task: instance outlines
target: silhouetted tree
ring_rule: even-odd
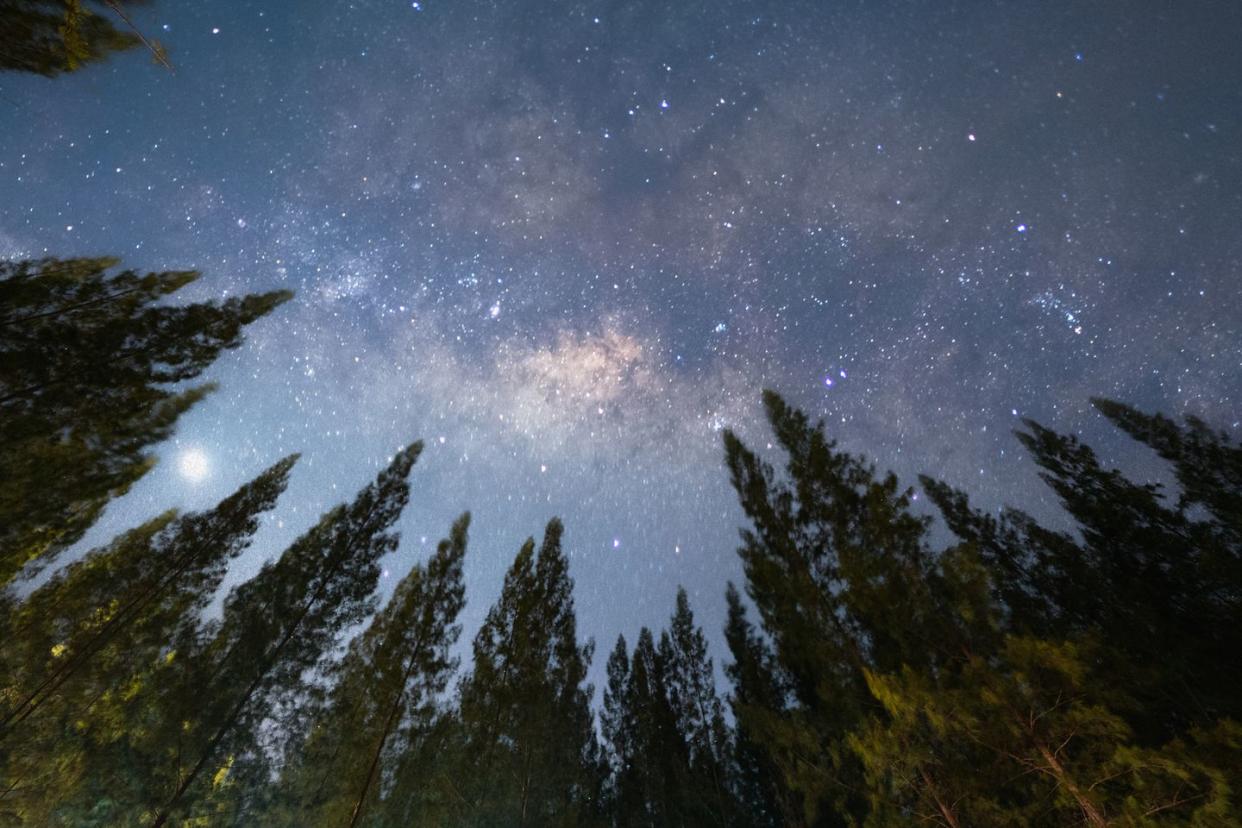
[[[585,682],[593,645],[579,646],[576,636],[576,620],[567,560],[561,548],[562,524],[554,519],[549,523],[537,558],[533,538],[524,544],[505,578],[501,594],[473,641],[474,671],[462,682],[460,709],[466,735],[466,751],[471,777],[461,779],[468,791],[458,824],[501,825],[579,825],[594,809],[598,786],[597,751],[589,703],[592,690]]]
[[[1206,677],[1194,692],[1169,679],[1235,669],[1221,646],[1235,631],[1203,628],[1200,641],[1188,642],[1192,623],[1219,624],[1230,618],[1239,584],[1230,574],[1230,529],[1216,513],[1230,514],[1229,471],[1232,447],[1225,438],[1192,425],[1194,438],[1176,435],[1162,422],[1102,403],[1106,413],[1163,446],[1164,453],[1184,459],[1187,496],[1175,511],[1164,507],[1155,486],[1139,486],[1100,468],[1089,448],[1030,422],[1020,436],[1079,525],[1082,542],[1013,511],[999,520],[971,511],[964,496],[929,480],[924,484],[963,542],[934,555],[927,547],[927,522],[910,514],[910,494],[831,444],[806,418],[769,392],[764,399],[777,439],[789,455],[786,481],[727,433],[727,461],[753,529],[743,532],[742,559],[766,639],[751,632],[735,592],[729,595],[738,742],[753,751],[749,761],[739,752],[739,774],[756,779],[776,768],[776,803],[800,800],[807,822],[885,825],[914,821],[946,825],[1211,825],[1231,811],[1242,765],[1242,727],[1222,715],[1231,699],[1220,677]],[[1208,515],[1199,519],[1188,512],[1195,504]]]
[[[795,823],[801,818],[802,808],[794,795],[784,787],[778,768],[756,742],[755,729],[763,727],[777,718],[784,709],[789,692],[780,684],[781,676],[767,643],[757,634],[747,617],[740,595],[733,584],[729,583],[726,592],[728,610],[725,637],[734,661],[724,667],[733,689],[728,699],[734,717],[734,726],[732,735],[731,786],[737,797],[741,824],[773,827]]]
[[[421,442],[400,451],[373,484],[363,488],[351,504],[336,506],[255,577],[235,588],[225,603],[223,619],[206,643],[190,642],[154,681],[163,683],[161,696],[149,709],[152,722],[131,732],[143,737],[144,764],[133,788],[112,785],[105,789],[118,808],[116,822],[149,813],[152,826],[164,825],[170,818],[194,817],[209,820],[246,806],[236,800],[257,790],[271,772],[263,736],[275,726],[271,720],[301,699],[310,672],[320,665],[342,631],[359,622],[373,609],[380,557],[396,548],[398,536],[390,530],[409,498],[408,474],[421,450]]]
[[[620,638],[608,662],[609,685],[605,694],[602,730],[610,746],[609,754],[612,773],[609,788],[614,825],[653,826],[692,824],[686,801],[694,796],[688,747],[678,728],[677,716],[669,701],[664,665],[650,630],[644,627],[640,632],[632,658],[627,660],[624,638]]]
[[[905,663],[920,665],[928,663],[934,610],[926,589],[929,561],[925,540],[928,521],[909,512],[911,490],[901,491],[892,473],[880,479],[865,461],[838,450],[808,418],[770,391],[763,398],[773,431],[788,456],[786,482],[728,431],[725,435],[726,461],[742,506],[753,528],[743,530],[741,554],[749,593],[773,644],[773,663],[790,695],[789,705],[772,713],[751,735],[765,740],[769,756],[780,768],[790,796],[801,797],[807,821],[830,824],[866,810],[858,795],[861,770],[846,747],[847,736],[866,716],[872,702],[865,682],[865,668],[889,669]]]
[[[458,663],[449,653],[461,629],[455,620],[464,603],[462,568],[469,517],[462,516],[425,566],[416,565],[398,586],[389,603],[354,642],[339,668],[333,671],[334,682],[327,703],[315,713],[305,741],[297,745],[280,780],[281,811],[266,814],[263,824],[318,825],[381,825],[391,804],[382,794],[392,783],[400,757],[407,752],[418,752],[437,723],[436,703]]]
[[[154,462],[145,450],[169,436],[179,416],[206,394],[210,385],[174,391],[168,386],[195,378],[225,349],[240,345],[243,328],[291,297],[286,290],[179,306],[159,302],[198,277],[193,271],[140,275],[130,270],[108,276],[113,259],[44,260],[0,263],[0,486],[0,587],[10,582],[28,562],[46,557],[78,541],[110,499],[126,491]]]
[[[1193,419],[1183,426],[1111,401],[1097,400],[1096,405],[1108,418],[1170,462],[1182,492],[1172,503],[1157,484],[1135,484],[1117,471],[1102,468],[1093,451],[1073,437],[1057,434],[1030,420],[1018,435],[1080,530],[1081,539],[1043,528],[1022,511],[1008,510],[998,519],[971,509],[965,495],[928,478],[922,484],[954,533],[978,545],[987,563],[1003,576],[996,579],[996,599],[1008,609],[1012,627],[1040,636],[1069,637],[1098,633],[1105,645],[1098,653],[1117,682],[1131,689],[1136,707],[1129,719],[1143,741],[1157,745],[1189,727],[1209,726],[1222,716],[1242,721],[1242,666],[1233,655],[1242,648],[1242,448]]]
[[[0,812],[23,813],[30,824],[50,821],[53,814],[61,814],[74,786],[92,784],[84,777],[105,774],[108,745],[124,739],[134,701],[143,697],[146,674],[172,653],[173,643],[195,633],[200,615],[222,581],[228,564],[247,547],[258,525],[259,515],[272,507],[284,488],[297,455],[280,461],[211,510],[178,518],[167,512],[68,566],[18,605],[8,619],[4,646],[0,651],[0,696],[4,701],[0,742]]]
[[[731,747],[720,701],[716,692],[712,661],[708,654],[706,637],[696,625],[685,590],[679,587],[674,611],[668,630],[661,634],[659,653],[664,673],[663,682],[676,722],[677,735],[685,742],[690,780],[685,792],[686,810],[685,823],[699,825],[725,825],[731,821],[734,805],[728,785],[726,765]]]

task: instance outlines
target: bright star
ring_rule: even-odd
[[[200,448],[192,447],[184,450],[177,456],[177,469],[180,475],[189,482],[196,483],[205,479],[210,474],[210,465],[208,457]]]

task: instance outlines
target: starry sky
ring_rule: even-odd
[[[168,46],[175,75],[137,51],[56,80],[5,74],[0,87],[0,257],[118,255],[137,270],[198,268],[205,276],[180,295],[189,300],[284,287],[298,293],[208,372],[221,388],[183,420],[160,465],[90,533],[89,544],[170,506],[205,508],[288,452],[304,452],[287,493],[230,579],[245,578],[333,504],[353,495],[404,442],[426,440],[386,586],[429,551],[461,510],[473,511],[464,642],[479,624],[521,542],[555,514],[565,519],[581,632],[607,650],[617,633],[663,624],[683,583],[721,658],[724,581],[737,578],[737,507],[722,462],[721,429],[732,428],[761,450],[768,442],[758,395],[769,386],[824,421],[835,438],[907,478],[926,471],[967,489],[987,509],[1011,502],[1056,521],[1056,512],[1010,432],[1024,416],[1083,436],[1109,460],[1139,476],[1158,475],[1156,463],[1111,432],[1087,403],[1096,394],[1237,429],[1242,396],[1242,6],[1231,0],[1047,2],[660,0],[569,2],[441,0],[276,3],[160,0],[133,13],[136,24]]]

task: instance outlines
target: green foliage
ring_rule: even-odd
[[[924,477],[923,487],[958,541],[933,550],[930,519],[913,511],[913,492],[833,442],[801,412],[769,392],[763,402],[786,463],[780,472],[726,432],[726,463],[747,519],[739,552],[757,624],[734,585],[727,588],[731,727],[727,725],[704,635],[681,588],[666,631],[641,630],[631,653],[621,637],[610,654],[597,744],[586,677],[594,644],[580,645],[560,521],[522,546],[473,644],[473,663],[452,706],[445,697],[456,668],[468,516],[461,517],[430,559],[411,568],[383,609],[375,613],[379,559],[392,551],[419,444],[405,450],[351,503],[333,508],[274,561],[229,593],[220,620],[205,622],[202,611],[280,493],[296,457],[284,459],[208,513],[158,516],[69,565],[23,599],[5,595],[0,619],[0,822],[22,825],[327,825],[894,826],[1236,826],[1242,765],[1242,447],[1194,419],[1182,425],[1108,401],[1095,401],[1100,412],[1172,465],[1178,497],[1105,468],[1088,446],[1029,421],[1019,436],[1078,530],[1052,531],[1017,509],[985,515],[950,486]],[[150,467],[145,453],[206,390],[167,387],[195,377],[254,320],[288,297],[282,293],[177,308],[159,302],[197,274],[105,275],[110,259],[7,263],[0,272],[0,412],[6,425],[0,451],[0,583],[80,537],[106,503]]]
[[[752,631],[736,590],[730,590],[727,635],[733,657],[737,789],[742,800],[761,804],[765,815],[782,808],[785,823],[889,825],[916,822],[944,825],[1233,825],[1242,759],[1237,738],[1239,608],[1242,604],[1238,537],[1242,453],[1230,440],[1193,420],[1184,427],[1105,400],[1095,403],[1104,414],[1173,464],[1183,493],[1173,506],[1156,486],[1134,484],[1115,471],[1102,469],[1090,448],[1029,421],[1019,437],[1080,529],[1082,539],[1046,529],[1016,509],[995,517],[973,511],[963,494],[927,478],[923,485],[962,543],[931,553],[927,521],[912,514],[909,493],[836,447],[801,414],[770,393],[764,397],[774,432],[789,458],[784,480],[728,433],[726,458],[750,525],[740,553],[765,636]]]
[[[460,714],[465,734],[465,754],[471,773],[463,780],[462,808],[454,824],[501,825],[576,825],[586,820],[594,807],[599,785],[593,724],[589,703],[593,689],[584,681],[594,645],[579,646],[568,562],[561,547],[562,524],[556,519],[549,522],[537,557],[532,538],[524,544],[506,575],[501,594],[473,641],[474,669],[461,685]]]
[[[14,608],[6,620],[8,645],[0,653],[2,717],[0,721],[0,791],[16,784],[0,802],[9,813],[22,813],[32,825],[83,814],[81,796],[90,799],[91,810],[99,804],[93,797],[106,776],[102,763],[134,723],[134,717],[150,692],[150,676],[178,658],[178,642],[192,640],[198,631],[198,618],[222,581],[229,562],[246,549],[261,514],[271,508],[284,489],[296,455],[274,465],[210,511],[176,518],[171,512],[161,515],[65,568]]]
[[[82,791],[81,804],[108,802],[107,821],[163,824],[170,818],[220,821],[221,815],[245,814],[271,774],[268,737],[279,730],[284,711],[295,710],[308,693],[313,671],[322,665],[341,631],[362,621],[374,607],[373,591],[379,576],[378,558],[396,548],[397,536],[389,530],[408,500],[408,474],[422,447],[415,444],[399,452],[373,484],[363,488],[351,504],[334,507],[275,560],[229,594],[219,623],[176,642],[173,656],[156,665],[147,681],[148,693],[134,703],[131,716],[106,755],[97,755],[91,790]]]
[[[0,70],[28,72],[50,77],[78,70],[90,63],[106,60],[112,53],[132,49],[142,42],[136,35],[118,30],[100,12],[80,0],[0,0]]]
[[[268,810],[262,821],[268,825],[381,825],[392,811],[401,817],[410,804],[382,795],[390,787],[403,754],[419,754],[440,723],[435,703],[446,687],[458,661],[448,654],[461,630],[455,619],[465,603],[461,569],[470,517],[461,517],[425,566],[416,565],[400,583],[385,609],[377,614],[366,631],[352,642],[347,656],[333,673],[334,682],[327,702],[310,716],[311,722],[305,738],[298,741],[285,766],[279,786],[280,808]]]
[[[116,260],[105,258],[0,262],[0,431],[5,435],[0,447],[0,587],[10,583],[28,562],[42,560],[74,543],[92,525],[109,500],[121,494],[152,467],[153,459],[145,450],[170,435],[180,415],[208,393],[210,385],[174,390],[169,386],[196,378],[222,351],[240,345],[243,328],[291,297],[283,291],[177,306],[161,301],[198,277],[193,271],[140,275],[132,271],[107,275]]]

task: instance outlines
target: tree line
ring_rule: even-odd
[[[1076,439],[1027,420],[1017,435],[1077,528],[1052,530],[1021,511],[979,512],[964,493],[930,477],[918,482],[953,540],[940,543],[913,490],[836,445],[822,427],[770,391],[762,399],[781,459],[763,457],[726,431],[723,460],[746,517],[738,549],[745,583],[727,586],[725,688],[719,688],[703,627],[680,589],[666,626],[613,644],[599,701],[587,680],[595,644],[579,639],[569,565],[557,519],[520,546],[462,668],[456,657],[470,516],[462,514],[430,556],[410,568],[386,602],[377,600],[381,558],[391,552],[421,443],[407,445],[350,501],[332,508],[270,563],[228,592],[218,616],[203,613],[279,498],[298,459],[286,456],[208,511],[160,514],[65,565],[58,559],[153,463],[151,452],[212,386],[194,383],[223,350],[241,345],[245,328],[291,298],[281,291],[183,305],[169,301],[197,272],[139,273],[102,258],[0,262],[0,585],[0,825],[521,826],[1045,826],[1237,825],[1242,753],[1242,446],[1194,418],[1180,423],[1104,399],[1094,405],[1111,422],[1166,461],[1178,491],[1128,479]]]

